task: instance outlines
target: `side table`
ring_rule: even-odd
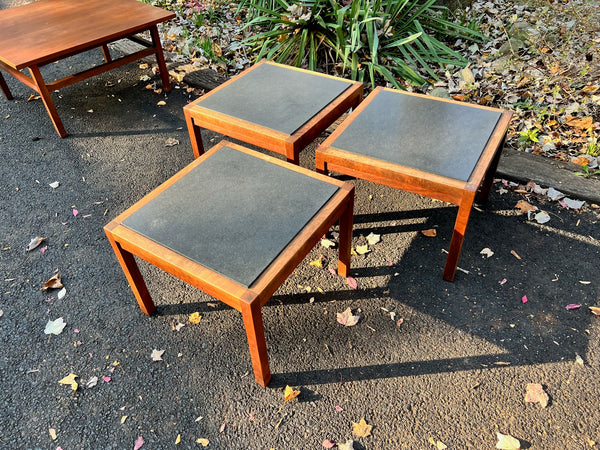
[[[183,108],[193,149],[196,158],[204,152],[201,134],[203,128],[285,155],[289,162],[299,164],[299,152],[346,111],[357,106],[362,99],[364,84],[263,60]]]
[[[228,142],[223,141],[214,147],[105,226],[105,231],[142,311],[150,316],[156,309],[135,260],[134,255],[196,287],[242,313],[256,381],[265,387],[271,379],[261,308],[334,223],[339,220],[340,226],[338,274],[347,277],[350,265],[354,188],[350,185]]]
[[[316,166],[319,173],[331,171],[353,176],[444,201],[458,205],[458,212],[443,275],[444,280],[453,281],[473,202],[480,187],[479,201],[487,200],[501,154],[512,113],[508,111],[415,94],[380,87],[375,89],[321,145],[316,152]]]

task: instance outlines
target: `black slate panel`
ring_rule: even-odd
[[[334,79],[270,64],[262,64],[229,85],[200,101],[199,106],[291,135],[311,119],[348,88],[352,85],[346,81]]]
[[[409,95],[400,92],[382,90],[372,101],[330,146],[340,149],[463,181],[468,180],[502,113],[456,103],[452,103]]]
[[[174,251],[246,286],[250,286],[253,282],[321,208],[338,190],[337,186],[309,177],[224,146],[188,174],[123,221],[123,225]]]

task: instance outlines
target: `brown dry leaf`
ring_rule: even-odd
[[[529,211],[534,211],[538,209],[537,207],[532,205],[526,201],[524,200],[519,200],[516,204],[514,208],[519,209],[522,213],[526,213]]]
[[[41,284],[43,285],[41,289],[41,290],[54,289],[63,288],[63,285],[60,277],[60,273],[56,273],[55,275],[45,282]]]
[[[589,307],[590,310],[592,314],[597,315],[595,316],[600,316],[600,307],[596,307],[592,306],[593,307]]]
[[[360,316],[356,316],[352,315],[352,312],[350,307],[348,307],[345,311],[341,313],[337,313],[337,321],[341,324],[348,327],[353,326],[357,324],[360,318]]]
[[[437,235],[436,229],[429,229],[425,230],[422,230],[421,232],[424,236],[431,237],[436,237]]]
[[[284,391],[284,401],[286,402],[295,398],[300,394],[300,390],[295,390],[289,386],[287,384]]]
[[[567,115],[565,118],[565,124],[577,129],[583,130],[587,130],[593,127],[593,117],[589,116],[581,118],[573,116]]]
[[[27,102],[29,102],[36,99],[40,99],[40,96],[38,95],[32,94],[28,97]]]
[[[582,92],[588,94],[592,94],[597,92],[600,87],[600,86],[590,85],[589,85],[582,88]]]
[[[362,418],[359,423],[352,422],[352,434],[357,437],[366,437],[372,434],[371,433],[372,426],[367,424],[364,418]]]
[[[578,156],[572,160],[572,162],[581,166],[586,166],[590,164],[590,160],[584,156]]]
[[[537,383],[528,383],[526,389],[525,402],[540,403],[543,409],[547,406],[549,398],[548,394],[544,392],[542,385]]]
[[[511,256],[512,255],[519,260],[523,259],[515,252],[517,251],[511,250],[510,254],[511,252]]]

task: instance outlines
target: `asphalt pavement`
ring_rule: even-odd
[[[61,140],[56,134],[40,100],[27,101],[33,91],[6,75],[15,100],[0,99],[1,214],[0,229],[0,343],[0,449],[124,449],[143,442],[142,449],[201,448],[228,449],[323,449],[323,442],[344,443],[353,440],[354,449],[493,449],[499,432],[517,437],[525,449],[583,449],[600,447],[600,340],[600,320],[588,307],[600,306],[598,210],[572,211],[549,199],[527,197],[528,201],[549,214],[550,221],[542,225],[514,208],[525,197],[497,182],[488,204],[473,211],[454,283],[442,281],[442,272],[456,214],[455,206],[359,180],[349,180],[356,185],[354,244],[364,244],[369,233],[380,234],[381,242],[369,246],[369,253],[353,257],[351,274],[358,284],[357,290],[327,269],[335,264],[337,250],[316,246],[262,310],[273,378],[267,389],[255,384],[241,315],[233,309],[142,262],[140,266],[159,309],[152,318],[142,314],[104,234],[103,225],[194,160],[181,108],[195,96],[181,85],[166,95],[145,88],[161,78],[134,63],[52,94],[69,136]],[[99,51],[44,68],[49,75],[68,72],[102,59]],[[540,383],[550,399],[547,406],[524,401],[528,383]],[[354,327],[344,327],[335,318],[348,308],[361,319]],[[59,272],[65,289],[40,290],[43,283]],[[363,420],[372,427],[367,437],[353,436],[353,424]],[[301,154],[301,165],[314,169],[314,144]],[[60,334],[45,334],[45,327],[62,317],[66,325]],[[70,374],[77,374],[78,389],[58,382]],[[297,398],[284,403],[285,386],[301,391]],[[28,243],[37,236],[45,238],[39,247],[27,252]],[[223,138],[207,132],[205,147]],[[203,318],[195,325],[188,320],[195,311]],[[309,264],[324,257],[323,268]],[[435,228],[435,238],[421,233]]]

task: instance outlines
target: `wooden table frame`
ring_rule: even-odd
[[[205,128],[224,135],[286,156],[288,162],[299,165],[299,153],[345,112],[355,107],[362,101],[363,91],[363,82],[350,82],[350,87],[322,110],[303,126],[291,135],[255,124],[202,107],[201,102],[204,98],[213,95],[250,71],[262,64],[270,64],[285,67],[289,69],[318,75],[323,77],[336,78],[328,75],[279,64],[264,60],[232,78],[207,94],[184,107],[185,116],[191,142],[195,157],[200,156],[204,151],[201,133],[201,128]]]
[[[141,309],[148,316],[156,309],[135,260],[134,255],[192,285],[242,313],[256,381],[265,388],[271,378],[261,309],[273,294],[336,221],[340,222],[338,274],[344,277],[348,276],[350,265],[353,216],[354,186],[287,163],[237,145],[222,141],[214,147],[105,226],[104,229]],[[121,224],[129,216],[184,176],[220,148],[226,146],[340,187],[337,192],[252,284],[246,287],[147,238]]]
[[[34,90],[38,93],[59,136],[64,137],[68,135],[51,98],[51,92],[140,59],[155,54],[164,90],[168,92],[171,87],[158,31],[157,24],[175,17],[173,13],[134,0],[101,2],[96,0],[81,2],[73,0],[41,0],[36,2],[0,11],[0,60],[0,68]],[[40,67],[96,48],[101,48],[105,63],[93,68],[47,83],[40,72]],[[112,59],[108,46],[111,42],[126,38],[140,44],[145,48],[117,59]],[[0,89],[9,101],[14,97],[0,71]],[[145,31],[150,31],[151,42],[136,36]],[[66,40],[53,39],[54,35],[61,35]],[[29,69],[30,76],[23,74],[22,69]]]
[[[335,147],[335,140],[369,104],[382,88],[378,87],[359,106],[316,150],[316,171],[324,174],[330,171],[348,175],[455,204],[459,207],[452,237],[442,278],[448,281],[453,281],[473,203],[479,188],[478,201],[485,202],[488,198],[505,141],[507,129],[513,113],[501,110],[501,116],[469,179],[465,182],[346,151]],[[477,105],[468,105],[476,108],[493,109]],[[373,145],[377,145],[377,136],[373,136]],[[435,99],[441,101],[451,101],[443,99]],[[407,95],[421,95],[405,93]]]

